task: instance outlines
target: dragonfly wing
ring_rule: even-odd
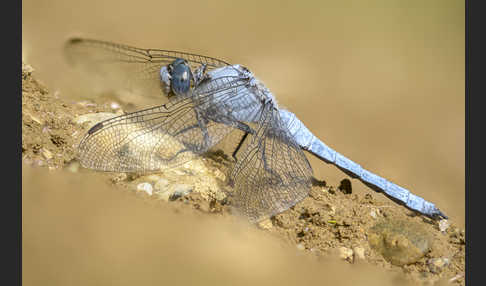
[[[133,90],[150,91],[145,95],[154,96],[159,96],[161,91],[160,72],[161,67],[167,65],[177,58],[182,58],[187,61],[193,70],[203,64],[207,65],[207,71],[229,64],[222,60],[201,55],[175,51],[155,49],[144,49],[121,44],[91,39],[77,38],[71,38],[66,43],[64,49],[65,54],[69,63],[76,66],[80,66],[82,70],[91,73],[101,74],[104,80],[109,79],[114,81],[112,85],[119,88],[121,86]],[[104,82],[105,87],[108,84]]]
[[[273,108],[273,104],[265,104],[255,135],[251,135],[250,143],[246,147],[234,166],[230,174],[230,181],[233,186],[232,196],[234,204],[237,210],[254,222],[270,217],[288,209],[307,196],[311,187],[312,169],[303,152],[290,135],[277,110]]]
[[[88,168],[105,171],[126,172],[149,172],[179,165],[192,159],[196,156],[206,152],[236,128],[252,133],[245,123],[239,122],[231,116],[232,112],[231,105],[225,103],[238,95],[241,88],[247,84],[247,80],[236,77],[222,77],[213,79],[193,90],[191,96],[185,98],[175,97],[167,104],[115,117],[101,122],[92,127],[81,141],[78,148],[80,161],[83,166]]]

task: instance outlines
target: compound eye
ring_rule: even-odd
[[[185,80],[181,78],[178,80],[173,80],[172,85],[174,93],[179,94],[177,95],[182,95],[188,92],[190,88],[190,82],[189,80]]]
[[[171,87],[174,94],[179,95],[185,95],[189,92],[192,77],[191,70],[186,60],[180,59],[176,59],[170,64],[171,68],[170,67],[169,73],[171,77]]]
[[[184,81],[190,80],[189,79],[189,75],[188,71],[184,71],[181,76],[181,80]]]
[[[182,69],[184,70],[177,70],[173,73],[172,78],[172,87],[175,94],[181,95],[185,94],[189,91],[190,87],[190,70]]]

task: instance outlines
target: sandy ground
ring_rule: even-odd
[[[178,169],[145,176],[105,173],[99,173],[81,168],[76,161],[76,145],[90,124],[77,122],[80,115],[103,112],[121,113],[124,105],[114,106],[112,100],[101,97],[96,101],[66,102],[36,79],[34,68],[23,63],[22,84],[23,236],[23,276],[26,286],[41,281],[54,285],[86,285],[87,277],[95,284],[117,281],[124,285],[134,281],[145,281],[149,286],[158,282],[217,284],[228,279],[234,279],[242,284],[269,281],[283,285],[295,281],[334,282],[365,285],[388,285],[394,283],[430,285],[452,283],[464,286],[465,256],[465,231],[453,224],[441,232],[438,222],[419,216],[391,201],[383,202],[375,199],[373,195],[346,194],[337,186],[314,185],[310,196],[288,210],[257,225],[251,225],[233,213],[230,205],[217,193],[224,193],[219,178],[224,160],[215,155],[199,159]],[[151,195],[136,188],[142,183],[156,184],[162,178],[167,181],[168,189],[176,183],[191,186],[191,193],[175,199],[155,190]]]

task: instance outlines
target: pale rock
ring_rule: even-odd
[[[273,226],[271,219],[267,219],[269,218],[266,219],[259,222],[258,223],[258,227],[262,229],[268,230],[272,228]]]
[[[51,152],[47,149],[43,148],[41,152],[44,158],[48,160],[52,158],[53,156],[52,152]]]
[[[25,73],[30,74],[34,71],[33,67],[28,64],[25,64],[23,61],[22,64],[22,72]]]
[[[153,192],[153,188],[151,184],[146,182],[145,182],[137,185],[137,191],[143,191],[147,193],[147,194],[151,196]]]
[[[380,209],[373,209],[372,211],[371,209],[370,215],[372,218],[377,219],[378,217],[381,213]]]
[[[111,102],[110,107],[110,108],[114,110],[119,109],[122,107],[116,102]]]
[[[445,258],[432,258],[427,261],[428,265],[429,268],[431,272],[437,274],[441,272],[444,268],[448,266],[450,262],[449,259]]]
[[[344,260],[352,260],[353,256],[353,250],[345,247],[339,247],[338,249],[339,257]]]
[[[439,221],[439,230],[444,233],[449,228],[450,224],[448,220],[447,219],[443,219]]]
[[[450,279],[449,278],[449,283],[452,283],[459,279],[463,278],[464,276],[464,274],[462,273],[460,273],[458,274]]]

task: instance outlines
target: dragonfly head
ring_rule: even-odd
[[[190,89],[192,74],[189,64],[183,59],[178,58],[174,60],[171,64],[168,65],[167,70],[169,77],[170,87],[172,91],[175,95],[180,95],[184,96],[187,95]]]

